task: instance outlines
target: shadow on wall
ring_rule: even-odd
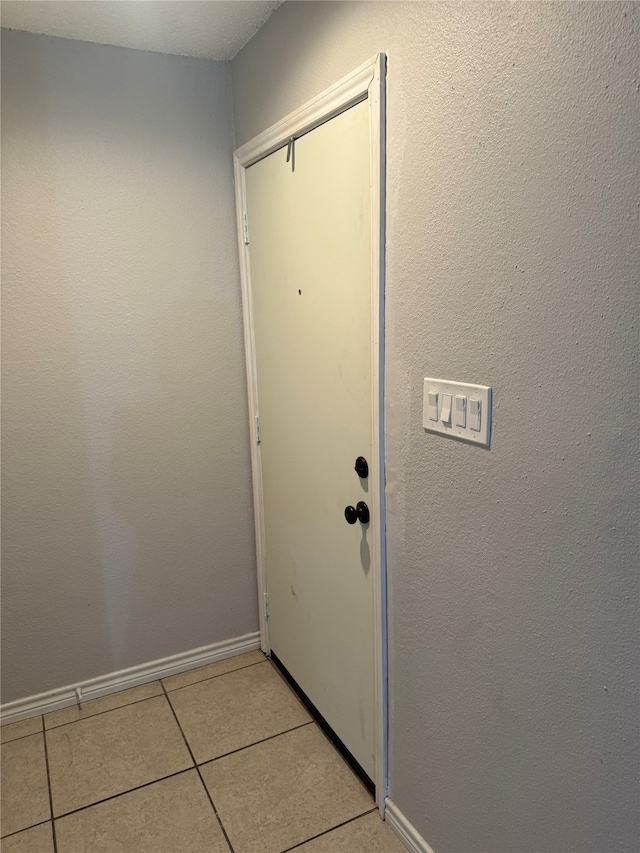
[[[226,386],[228,369],[212,344],[212,310],[210,300],[193,299],[172,303],[156,338],[152,369],[158,388],[152,399],[145,402],[132,401],[120,407],[115,419],[113,446],[108,485],[114,509],[132,531],[131,573],[122,581],[128,585],[120,618],[123,647],[135,650],[142,661],[157,656],[157,641],[148,630],[151,623],[163,626],[167,655],[177,650],[176,640],[189,624],[208,625],[212,620],[213,597],[226,599],[226,618],[233,623],[234,601],[222,588],[216,574],[217,563],[237,561],[238,532],[227,524],[221,524],[221,515],[231,513],[238,498],[237,470],[225,457],[224,448],[233,442],[233,417],[225,417],[225,410],[231,403],[215,393]],[[188,574],[188,585],[180,580]]]

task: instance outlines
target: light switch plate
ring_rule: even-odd
[[[490,447],[492,390],[490,386],[476,385],[446,380],[425,378],[423,390],[423,426],[426,431],[465,440],[480,445]],[[448,398],[466,397],[466,425],[463,427],[456,425],[455,413],[448,423],[442,421],[442,403],[444,395],[452,395]],[[428,406],[429,392],[437,393],[438,409],[438,421],[430,420]],[[478,426],[477,418],[469,416],[476,407],[470,404],[471,400],[479,402],[479,429],[473,428]]]

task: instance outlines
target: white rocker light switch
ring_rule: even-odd
[[[469,401],[469,429],[479,432],[481,428],[481,400],[472,398]]]
[[[439,396],[437,392],[428,392],[428,405],[427,407],[429,420],[437,422],[438,418],[438,396]]]
[[[423,382],[423,428],[428,432],[489,447],[491,438],[492,390],[490,386],[486,386],[441,379],[425,378]]]
[[[442,405],[441,420],[443,424],[447,425],[451,425],[451,418],[452,396],[451,394],[443,394],[442,401]]]

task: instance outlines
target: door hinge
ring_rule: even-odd
[[[263,593],[264,605],[264,611],[265,619],[268,620],[269,618],[269,600],[268,593],[264,592],[266,593]]]
[[[256,444],[260,444],[261,442],[260,420],[259,416],[255,416],[255,434]]]
[[[243,217],[243,226],[244,244],[249,246],[249,233],[248,218],[248,214],[244,212]]]

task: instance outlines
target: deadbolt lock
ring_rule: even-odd
[[[363,479],[367,478],[369,473],[369,469],[367,461],[363,456],[359,456],[355,462],[355,470],[359,477]]]

